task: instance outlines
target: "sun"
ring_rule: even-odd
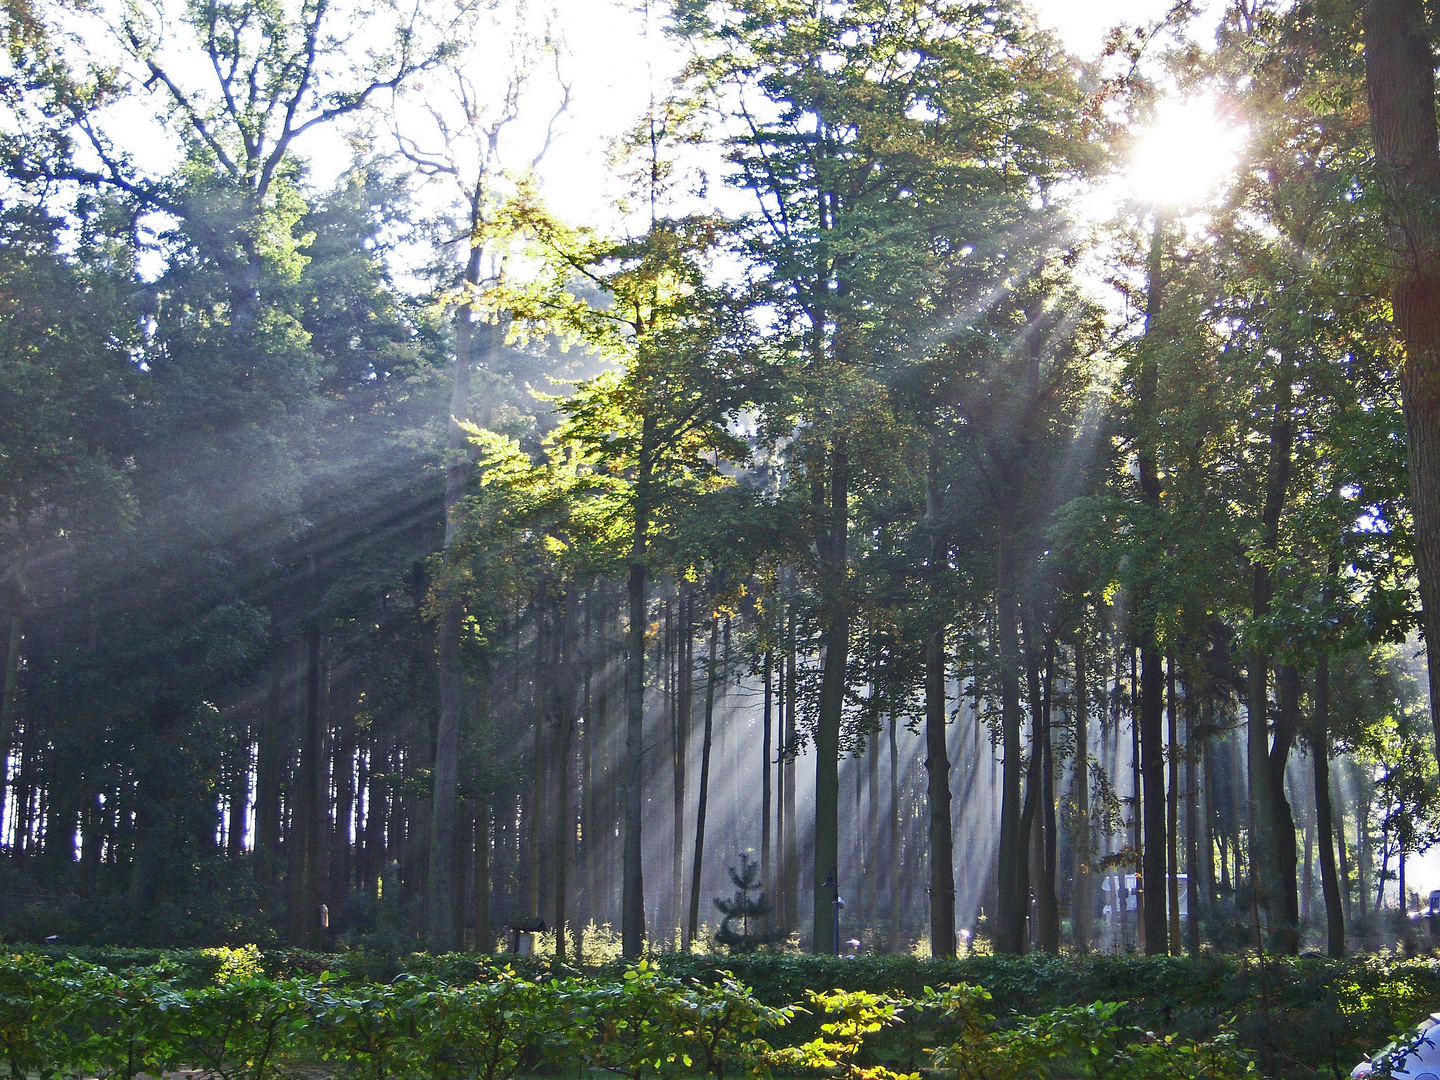
[[[1235,169],[1248,132],[1245,127],[1221,117],[1212,98],[1200,96],[1166,99],[1158,107],[1153,121],[1134,146],[1124,180],[1134,198],[1148,205],[1187,210],[1214,197],[1226,177]]]

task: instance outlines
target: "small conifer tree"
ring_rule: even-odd
[[[772,908],[761,889],[760,866],[747,852],[740,852],[740,868],[729,867],[728,871],[736,890],[730,899],[716,898],[713,902],[724,917],[714,939],[715,944],[733,952],[748,953],[773,940],[776,934],[764,931],[764,921]]]

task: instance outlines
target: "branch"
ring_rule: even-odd
[[[567,112],[571,101],[572,85],[564,79],[560,58],[560,52],[557,47],[554,51],[555,74],[562,91],[562,100],[548,122],[544,139],[541,147],[530,163],[532,170],[538,167],[548,152],[551,145],[556,125],[562,115]]]

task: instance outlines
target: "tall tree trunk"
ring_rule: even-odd
[[[867,800],[865,821],[866,875],[864,905],[866,925],[874,930],[878,925],[877,895],[880,872],[879,839],[879,817],[878,813],[879,797],[878,762],[880,733],[879,702],[878,697],[871,711],[873,721],[866,748]]]
[[[773,657],[772,650],[767,648],[764,653],[762,664],[763,693],[762,716],[763,729],[761,770],[762,784],[761,848],[761,867],[762,881],[766,889],[773,889],[772,862],[772,786],[770,769],[772,753],[772,678]]]
[[[1297,838],[1293,815],[1284,787],[1290,753],[1298,730],[1299,710],[1299,674],[1295,665],[1282,665],[1276,672],[1277,701],[1273,743],[1270,751],[1269,772],[1271,785],[1270,802],[1275,839],[1274,848],[1276,863],[1273,880],[1280,891],[1271,912],[1270,950],[1292,956],[1298,952],[1300,943],[1297,867]]]
[[[690,883],[687,930],[685,940],[686,952],[692,948],[698,933],[700,897],[712,745],[718,645],[719,617],[712,614],[707,663],[706,687],[701,760],[692,869]]]
[[[490,804],[488,795],[483,795],[471,800],[473,806],[474,852],[472,919],[476,951],[487,955],[493,951],[494,939],[491,929],[491,851]]]
[[[828,520],[821,537],[824,608],[822,629],[825,651],[815,736],[816,754],[812,953],[821,954],[832,951],[835,911],[823,884],[832,873],[839,882],[838,853],[839,784],[838,771],[841,726],[847,671],[849,628],[846,594],[849,461],[844,442],[838,442],[830,452]]]
[[[1428,664],[1432,723],[1440,756],[1440,220],[1434,210],[1440,199],[1440,139],[1437,134],[1434,58],[1423,0],[1366,0],[1362,10],[1366,80],[1371,134],[1379,170],[1389,194],[1392,305],[1394,324],[1406,352],[1399,379],[1407,434],[1408,471],[1415,536],[1415,563],[1419,582]]]
[[[672,887],[677,913],[676,928],[681,927],[680,912],[684,889],[685,805],[693,684],[693,635],[692,618],[693,600],[688,587],[682,587],[679,601],[676,673],[677,683],[674,723],[674,739],[675,755],[672,763],[673,825],[672,850]]]
[[[627,598],[629,619],[627,648],[625,754],[622,777],[623,833],[622,870],[622,953],[626,959],[639,959],[643,948],[645,929],[643,876],[645,632],[647,623],[646,584],[646,547],[649,524],[649,508],[653,445],[657,434],[654,417],[646,416],[642,423],[641,450],[637,476]]]
[[[1039,661],[1033,645],[1034,623],[1027,617],[1024,653],[1031,720],[1028,762],[1019,831],[1020,856],[1018,860],[1016,892],[1023,902],[1028,916],[1033,896],[1038,893],[1037,882],[1044,875],[1038,851],[1044,836],[1037,834],[1035,824],[1043,789],[1043,711],[1041,699]],[[1030,928],[1027,943],[1039,937],[1039,927],[1044,913],[1037,910],[1035,922]]]
[[[1169,950],[1163,886],[1166,867],[1166,842],[1163,746],[1163,669],[1156,637],[1155,614],[1143,587],[1138,589],[1133,605],[1134,640],[1140,651],[1140,682],[1136,729],[1139,741],[1139,764],[1142,782],[1135,791],[1137,811],[1142,816],[1141,885],[1142,931],[1146,955],[1163,955]],[[1159,423],[1157,346],[1143,350],[1135,382],[1135,412],[1139,485],[1143,502],[1158,519],[1161,508],[1161,484],[1157,450]],[[1166,224],[1165,215],[1156,212],[1148,253],[1145,338],[1156,334],[1164,290],[1163,264]]]
[[[997,601],[996,629],[999,649],[1002,716],[1002,765],[997,909],[995,915],[994,948],[997,953],[1018,955],[1024,951],[1026,918],[1029,904],[1023,863],[1028,857],[1021,825],[1021,778],[1023,769],[1021,740],[1020,659],[1017,622],[1018,610],[1013,524],[1008,511],[1002,508],[999,524],[996,589]]]
[[[555,954],[557,961],[564,962],[566,955],[568,869],[575,830],[575,824],[570,796],[573,773],[572,751],[575,720],[575,699],[579,684],[578,673],[576,603],[575,590],[573,586],[567,588],[561,602],[560,624],[556,651],[557,655],[555,721],[556,725],[553,811],[554,828],[553,845],[549,855],[553,867]]]
[[[1186,683],[1184,699],[1184,738],[1183,749],[1185,764],[1185,859],[1187,887],[1185,929],[1185,949],[1192,956],[1198,956],[1200,949],[1200,914],[1205,905],[1201,898],[1201,878],[1199,866],[1200,831],[1198,805],[1199,796],[1197,775],[1198,755],[1196,744],[1195,723],[1197,706],[1193,693],[1193,684]]]
[[[1192,909],[1192,917],[1202,921],[1209,918],[1216,900],[1217,892],[1215,867],[1216,827],[1217,804],[1214,786],[1214,765],[1218,750],[1214,736],[1208,733],[1202,743],[1202,757],[1198,763],[1201,772],[1200,801],[1200,868],[1202,901],[1199,909]],[[1212,714],[1213,703],[1206,697],[1206,717]],[[1207,724],[1209,731],[1214,727]]]
[[[533,743],[528,807],[521,822],[524,838],[523,878],[525,885],[525,911],[537,919],[542,915],[542,900],[545,894],[542,878],[549,864],[542,857],[541,837],[545,822],[552,820],[548,806],[551,794],[548,780],[550,761],[547,720],[553,707],[553,679],[555,668],[551,651],[557,635],[551,624],[553,599],[544,592],[533,602],[535,625],[533,697]]]
[[[1075,648],[1075,753],[1071,788],[1075,806],[1075,816],[1072,840],[1075,870],[1072,898],[1072,938],[1076,951],[1083,954],[1090,950],[1093,927],[1093,882],[1094,874],[1089,801],[1089,745],[1088,734],[1089,712],[1086,642],[1083,626]]]
[[[1037,891],[1037,912],[1040,922],[1038,939],[1042,950],[1054,954],[1060,951],[1060,907],[1057,889],[1058,867],[1058,835],[1055,803],[1052,731],[1055,639],[1046,637],[1041,719],[1041,748],[1042,763],[1040,796],[1042,833],[1041,857],[1039,861],[1040,875]]]
[[[794,930],[799,924],[799,870],[798,825],[796,814],[796,765],[797,731],[796,716],[798,700],[797,661],[795,646],[795,615],[792,609],[788,616],[785,694],[785,759],[783,767],[784,789],[783,807],[785,820],[781,838],[785,871],[782,885],[786,915],[786,930]]]
[[[1340,893],[1344,914],[1343,927],[1352,926],[1354,921],[1352,892],[1353,888],[1347,846],[1344,802],[1332,786],[1330,790],[1330,797],[1333,809],[1334,836],[1337,849]]]
[[[320,716],[321,640],[320,630],[317,623],[308,628],[304,640],[304,676],[299,745],[299,766],[292,779],[292,796],[294,804],[287,841],[290,870],[288,884],[290,930],[293,940],[302,947],[315,948],[320,944],[319,909],[321,889],[320,868],[322,862],[320,821],[323,810],[322,790],[324,742]]]
[[[1318,652],[1315,677],[1314,722],[1311,749],[1321,880],[1325,904],[1328,953],[1333,957],[1342,957],[1345,952],[1345,922],[1335,856],[1333,809],[1331,804],[1329,758],[1330,749],[1329,728],[1330,690],[1328,649],[1322,647]]]
[[[257,737],[256,787],[254,825],[254,872],[257,890],[262,907],[268,907],[276,880],[276,858],[279,844],[282,771],[282,704],[286,649],[283,643],[275,648],[268,674],[263,714]]]
[[[926,511],[930,540],[926,571],[928,582],[928,623],[924,660],[927,792],[929,816],[928,839],[930,869],[931,953],[938,957],[954,957],[956,944],[954,872],[950,780],[947,740],[945,621],[941,613],[943,575],[949,553],[941,530],[942,498],[938,450],[931,439],[926,470]]]
[[[302,936],[308,948],[322,947],[324,938],[320,909],[325,900],[325,868],[327,863],[328,803],[328,779],[326,767],[326,733],[322,704],[323,682],[322,637],[319,625],[310,626],[307,636],[305,704],[305,737],[307,741],[303,756],[302,782],[306,784],[307,800],[304,828],[307,834],[305,843],[304,908],[305,927]]]
[[[1173,657],[1166,657],[1166,672],[1168,743],[1167,856],[1169,872],[1167,876],[1169,917],[1169,950],[1172,955],[1179,955],[1182,950],[1180,917],[1178,840],[1179,828],[1179,765],[1180,749],[1178,737],[1178,707]]]
[[[1168,928],[1164,885],[1166,874],[1166,811],[1163,727],[1163,663],[1159,649],[1154,644],[1154,630],[1152,625],[1145,630],[1143,638],[1147,643],[1141,650],[1139,719],[1140,767],[1143,787],[1142,905],[1144,948],[1146,955],[1165,955],[1168,951]]]
[[[458,774],[464,693],[464,680],[460,650],[465,604],[458,597],[447,604],[440,618],[437,640],[437,663],[439,687],[439,715],[433,762],[426,922],[428,946],[432,952],[452,952],[456,946],[457,921],[452,902],[456,881],[450,853],[454,850],[458,816]],[[465,428],[470,418],[470,394],[475,332],[473,304],[468,299],[458,308],[456,320],[456,351],[449,406],[444,507],[445,516],[444,545],[447,560],[453,558],[458,534],[463,530],[464,494],[474,467]],[[470,244],[464,278],[467,294],[479,284],[483,253],[480,243]],[[478,236],[483,204],[478,184],[470,200],[471,236]]]
[[[893,702],[889,714],[888,732],[889,768],[889,863],[890,871],[887,877],[890,883],[890,919],[888,949],[893,953],[899,951],[901,939],[901,910],[899,892],[897,885],[896,863],[901,854],[897,739],[896,734],[896,717]]]
[[[1281,775],[1276,776],[1268,728],[1268,679],[1270,659],[1259,645],[1252,650],[1247,677],[1248,714],[1247,759],[1251,809],[1251,878],[1259,906],[1265,911],[1269,927],[1271,949],[1289,954],[1298,943],[1298,926],[1289,919],[1286,880],[1284,874],[1283,827],[1279,802],[1283,802],[1283,758]],[[1292,363],[1288,352],[1283,354],[1276,378],[1276,397],[1269,439],[1266,491],[1261,516],[1261,541],[1264,552],[1276,551],[1292,466],[1293,424],[1292,389]],[[1252,614],[1258,620],[1268,614],[1274,587],[1267,562],[1263,557],[1255,562],[1252,573]],[[1287,860],[1293,867],[1294,853],[1291,849]],[[1290,830],[1293,850],[1293,821]]]
[[[23,507],[17,517],[21,524],[14,585],[9,598],[10,613],[2,697],[0,695],[0,774],[8,772],[8,762],[13,748],[18,717],[19,687],[25,608],[28,599],[27,574],[28,549],[25,534],[24,524],[28,511]],[[8,776],[0,775],[0,831],[7,819]],[[20,839],[17,831],[16,840],[17,847]]]
[[[787,931],[793,926],[786,886],[789,872],[786,841],[788,816],[787,801],[789,787],[787,777],[787,727],[785,657],[783,653],[776,669],[777,685],[777,758],[775,766],[776,776],[776,874],[774,887],[775,905],[775,927]]]

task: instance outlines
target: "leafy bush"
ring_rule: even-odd
[[[376,959],[361,953],[264,952],[251,948],[160,953],[131,950],[20,953],[0,958],[0,1053],[9,1072],[43,1078],[76,1074],[123,1080],[188,1064],[222,1080],[279,1080],[304,1070],[360,1080],[498,1080],[577,1067],[602,1070],[635,1080],[689,1071],[726,1078],[776,1069],[826,1073],[840,1080],[909,1076],[928,1063],[963,1080],[1008,1076],[1129,1077],[1343,1077],[1364,1053],[1440,1005],[1440,965],[1435,960],[1041,957],[917,961],[911,958],[727,957],[664,956],[629,968],[614,963],[585,973],[530,957],[462,955]]]

